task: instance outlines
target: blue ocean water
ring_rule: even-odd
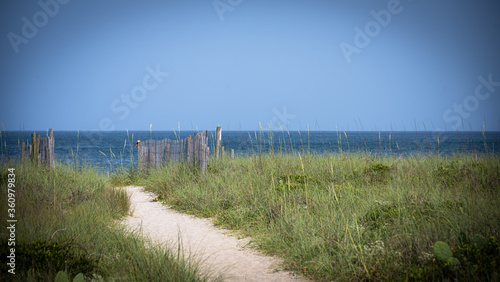
[[[317,154],[332,153],[339,153],[354,154],[361,153],[395,155],[435,154],[448,155],[456,153],[500,154],[500,132],[391,132],[383,131],[379,132],[339,131],[289,131],[226,131],[222,130],[222,145],[227,153],[234,149],[236,155],[267,154],[272,150],[276,153],[313,153]],[[55,145],[55,157],[57,161],[64,163],[92,166],[104,171],[115,171],[121,169],[130,169],[131,165],[137,167],[137,149],[134,145],[138,139],[145,140],[149,139],[158,140],[166,138],[173,139],[185,138],[189,135],[194,135],[194,131],[128,131],[101,132],[97,131],[54,131]],[[13,131],[1,132],[0,160],[5,160],[9,158],[18,159],[22,142],[31,143],[31,132]],[[210,131],[209,140],[210,152],[214,151],[214,131]],[[41,136],[46,136],[47,132],[38,131]]]

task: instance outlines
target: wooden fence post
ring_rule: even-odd
[[[36,157],[35,151],[36,147],[36,133],[32,133],[31,138],[32,139],[30,151],[30,162],[35,163]]]
[[[24,164],[25,158],[25,142],[22,142],[21,145],[20,160],[21,166],[25,165]]]
[[[47,161],[48,146],[48,142],[49,138],[47,137],[45,137],[40,139],[40,154],[39,165],[45,165],[47,164],[46,159]]]
[[[37,134],[36,137],[36,144],[35,153],[36,163],[39,167],[41,165],[41,161],[40,148],[40,143],[41,139],[40,134]]]
[[[146,149],[145,148],[145,141],[138,143],[138,164],[138,171],[142,172],[143,170],[144,172],[145,162],[146,164],[145,153]]]
[[[53,136],[53,130],[51,127],[49,130],[48,150],[48,154],[47,165],[49,168],[50,169],[54,168],[55,164],[54,160],[54,156],[55,152],[54,153],[55,140]]]
[[[234,149],[231,149],[231,159],[235,160],[234,159]]]
[[[215,158],[218,159],[219,157],[220,150],[221,132],[221,127],[219,126],[217,126],[216,130],[215,143],[216,141],[215,148]]]
[[[199,140],[204,136],[197,134],[199,133],[195,133],[195,136],[193,145],[194,157],[194,162],[193,160],[194,165],[200,167],[201,165],[201,159],[200,150],[200,146],[202,146],[202,140]]]
[[[208,162],[208,155],[209,151],[208,142],[208,131],[204,131],[199,134],[196,135],[194,150],[195,150],[195,161],[196,165],[198,165],[201,172],[205,174]]]

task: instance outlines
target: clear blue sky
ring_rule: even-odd
[[[426,129],[481,130],[484,121],[487,130],[500,130],[500,1],[439,1],[395,0],[371,1],[273,0],[116,1],[42,0],[38,1],[1,1],[0,35],[1,81],[0,120],[7,130],[17,130],[23,125],[26,130],[109,130],[148,130],[151,123],[154,130],[187,129],[212,129],[219,124],[226,130],[259,129],[259,121],[265,129],[287,125],[290,130],[309,128],[327,130],[403,130]]]

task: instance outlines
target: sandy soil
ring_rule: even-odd
[[[153,202],[155,195],[143,191],[141,187],[130,186],[125,188],[131,199],[133,215],[126,217],[123,223],[132,230],[136,230],[156,242],[167,243],[173,250],[177,250],[180,238],[181,247],[185,254],[190,254],[201,261],[203,268],[208,270],[212,273],[222,273],[226,281],[306,281],[288,272],[276,271],[280,261],[274,258],[262,255],[255,251],[245,247],[248,243],[249,239],[239,239],[233,236],[228,236],[229,231],[217,228],[207,219],[203,219],[180,213],[165,206],[158,202]]]

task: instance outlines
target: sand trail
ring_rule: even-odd
[[[132,215],[125,218],[123,223],[132,230],[136,230],[156,242],[167,243],[173,250],[177,250],[179,239],[182,243],[181,248],[185,254],[191,254],[202,262],[202,268],[206,268],[212,273],[222,273],[226,281],[306,281],[284,271],[275,271],[279,263],[276,258],[264,256],[255,251],[243,247],[249,243],[249,239],[240,239],[226,235],[229,231],[217,228],[207,219],[203,219],[180,213],[165,206],[158,202],[153,202],[155,195],[143,191],[142,187],[129,186],[124,188],[130,196]]]

